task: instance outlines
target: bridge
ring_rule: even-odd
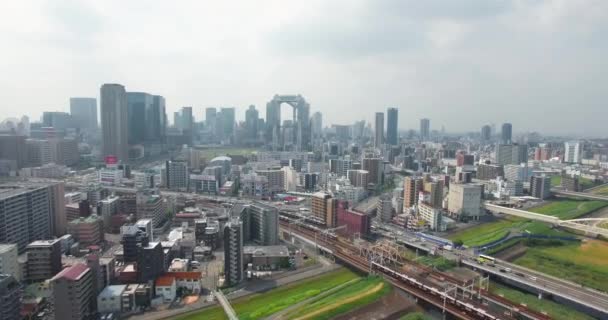
[[[215,293],[214,294],[218,300],[225,312],[229,320],[238,320],[236,313],[230,304],[228,300],[221,291],[217,290],[213,292]]]
[[[551,216],[518,209],[501,206],[489,203],[484,203],[484,208],[489,211],[496,213],[500,213],[548,223],[553,225],[570,229],[582,232],[586,235],[593,236],[601,235],[608,238],[608,229],[600,227],[598,226],[605,222],[608,222],[608,218],[594,218],[580,219],[562,220],[556,217]]]
[[[552,188],[551,190],[554,194],[559,195],[571,197],[581,198],[584,199],[593,200],[608,201],[608,196],[602,195],[596,195],[591,193],[585,192],[578,192],[562,190],[563,189]]]

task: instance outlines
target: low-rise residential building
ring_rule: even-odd
[[[167,275],[163,275],[156,279],[155,284],[156,292],[156,296],[162,297],[165,302],[170,302],[175,300],[177,291],[176,280],[174,276]]]
[[[104,288],[102,292],[97,296],[97,306],[98,312],[102,314],[123,312],[129,310],[123,310],[122,303],[122,296],[126,289],[128,285],[111,285]]]

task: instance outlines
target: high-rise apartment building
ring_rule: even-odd
[[[362,164],[361,169],[367,171],[368,171],[368,183],[373,183],[377,185],[381,185],[384,181],[384,164],[382,158],[362,158]]]
[[[235,116],[235,108],[222,108],[218,116],[218,120],[221,125],[222,130],[221,134],[222,140],[231,140],[234,138]]]
[[[389,194],[384,196],[378,198],[378,199],[376,211],[376,217],[380,217],[381,221],[385,222],[389,222],[392,220],[393,216],[393,211],[392,200]]]
[[[259,117],[259,113],[256,109],[254,105],[250,105],[246,113],[246,122],[245,120],[246,125],[247,135],[248,141],[252,142],[256,142],[257,140],[259,128],[258,127]]]
[[[334,200],[330,194],[323,192],[318,192],[313,194],[311,198],[311,213],[328,227],[335,227],[337,220],[336,209],[337,201]]]
[[[428,118],[424,118],[420,120],[420,136],[421,140],[425,141],[430,139],[430,121]]]
[[[580,141],[575,141],[573,142],[565,142],[564,145],[564,162],[569,163],[580,163],[582,158],[582,145]]]
[[[125,87],[119,84],[103,84],[100,91],[101,100],[100,107],[102,137],[103,141],[102,156],[108,156],[112,155],[117,157],[121,162],[128,162],[128,112],[127,97]]]
[[[388,144],[391,145],[397,145],[398,143],[398,109],[396,108],[388,108],[387,113],[387,133],[386,138]]]
[[[240,218],[242,223],[243,233],[243,241],[251,241],[259,245],[268,246],[278,244],[278,224],[279,218],[278,209],[258,202],[253,202],[253,203],[241,209]]]
[[[504,123],[502,124],[501,135],[501,143],[504,144],[511,144],[512,142],[512,124],[510,123]]]
[[[165,184],[167,189],[174,190],[187,190],[189,185],[189,180],[188,165],[186,161],[169,160],[171,161],[166,161],[165,168]]]
[[[550,177],[546,176],[537,176],[535,175],[530,177],[530,196],[535,197],[541,199],[546,199],[551,197],[551,181]]]
[[[369,171],[358,169],[360,170],[347,170],[347,177],[350,181],[350,182],[354,187],[358,187],[367,188]]]
[[[496,162],[501,165],[528,163],[528,148],[527,144],[498,144],[496,147]]]
[[[375,115],[375,125],[374,130],[375,133],[374,138],[374,147],[379,148],[384,144],[384,113],[380,112],[376,112]]]
[[[223,234],[224,246],[224,267],[225,281],[229,286],[233,286],[239,283],[244,279],[243,274],[243,227],[242,222],[237,218],[233,218],[225,225]]]
[[[86,217],[82,217],[73,220],[68,223],[68,233],[72,235],[79,243],[81,247],[87,247],[91,245],[99,245],[104,239],[104,226],[103,221],[101,217],[95,214]]]
[[[150,219],[153,227],[155,228],[160,226],[164,221],[166,212],[164,203],[161,195],[152,193],[150,192],[144,191],[142,192],[138,192],[136,200],[137,212],[138,218]]]
[[[64,269],[51,279],[53,290],[55,319],[76,320],[83,320],[93,318],[96,312],[94,305],[96,294],[94,290],[94,275],[89,267],[81,263],[77,263],[70,267]]]
[[[419,194],[423,187],[423,179],[419,177],[405,177],[404,182],[404,208],[410,208],[414,206],[418,203]]]
[[[313,137],[318,138],[322,136],[323,125],[322,120],[322,114],[319,112],[315,112],[312,116],[311,121],[311,125],[312,125],[311,129],[312,131]]]
[[[26,280],[29,282],[40,282],[51,278],[60,271],[62,267],[61,258],[62,251],[61,248],[61,239],[55,239],[53,240],[38,240],[31,243],[25,249],[27,257],[27,271]]]
[[[496,179],[496,177],[500,176],[504,176],[504,174],[503,165],[493,164],[479,164],[477,167],[477,179],[482,180],[492,180]]]
[[[70,100],[70,113],[76,125],[83,129],[91,131],[97,130],[98,126],[97,106],[97,102],[96,98],[72,97]]]
[[[0,243],[16,243],[20,252],[24,250],[28,243],[38,239],[50,239],[54,235],[60,236],[64,234],[67,223],[65,213],[63,183],[48,183],[27,182],[23,183],[8,183],[0,184],[0,223],[4,228],[4,232],[0,232]]]

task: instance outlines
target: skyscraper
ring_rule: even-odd
[[[484,142],[488,142],[491,138],[491,127],[488,125],[484,125],[481,129],[481,141]]]
[[[181,123],[179,127],[180,128],[184,131],[184,135],[188,136],[187,140],[189,145],[192,145],[192,143],[194,132],[194,120],[192,111],[192,107],[188,106],[184,106],[186,107],[182,107],[179,119]]]
[[[379,149],[384,142],[384,113],[378,111],[375,115],[375,127],[374,146]]]
[[[323,128],[322,121],[322,114],[319,112],[315,112],[312,116],[312,133],[315,138],[321,137]]]
[[[419,192],[423,189],[423,180],[418,177],[405,177],[404,182],[404,208],[409,208],[415,205],[417,205],[419,196]]]
[[[219,122],[221,122],[222,132],[222,139],[232,139],[234,135],[235,115],[235,108],[221,108],[219,116]]]
[[[259,113],[256,109],[254,105],[250,105],[248,110],[246,112],[246,126],[247,130],[248,140],[253,142],[257,141],[258,129],[258,125]]]
[[[73,119],[76,123],[81,129],[94,130],[98,129],[97,104],[97,100],[94,98],[90,98],[74,97],[70,99],[70,112]]]
[[[502,124],[501,137],[501,142],[504,144],[511,144],[512,140],[512,124],[510,123],[504,123]]]
[[[420,139],[424,141],[429,139],[430,137],[430,120],[426,118],[424,118],[420,120]]]
[[[114,155],[121,161],[125,162],[128,161],[128,114],[127,97],[125,87],[119,84],[103,84],[100,91],[101,101],[101,122],[103,143],[102,156]]]
[[[141,92],[127,92],[128,118],[129,144],[144,144],[146,154],[159,154],[162,150],[165,142],[166,128],[165,99],[161,96]]]
[[[391,145],[397,145],[398,143],[398,109],[396,108],[388,108],[387,113],[387,143]]]

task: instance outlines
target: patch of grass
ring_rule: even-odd
[[[599,195],[604,195],[608,196],[608,185],[601,187],[599,187],[591,192],[592,194]]]
[[[521,257],[515,260],[515,263],[526,267],[593,288],[604,291],[608,291],[608,270],[606,267],[606,261],[608,261],[608,244],[602,241],[594,240],[579,244],[567,244],[559,246],[549,246],[537,245],[528,249],[526,253]]]
[[[504,286],[494,283],[492,283],[490,287],[490,291],[495,294],[502,295],[509,300],[519,304],[525,303],[529,308],[538,312],[545,312],[552,318],[558,320],[592,320],[594,318],[564,305],[545,299],[538,299],[535,295],[526,293]]]
[[[443,257],[429,256],[423,256],[418,259],[417,262],[431,267],[435,267],[438,270],[443,272],[453,268],[457,266],[457,262],[447,259]]]
[[[257,149],[253,148],[225,147],[227,148],[209,148],[201,149],[202,156],[208,160],[210,160],[215,157],[220,156],[235,155],[241,155],[246,156],[257,152]]]
[[[264,293],[255,294],[231,301],[231,303],[239,319],[243,320],[264,318],[281,310],[311,297],[313,297],[324,291],[349,281],[358,277],[358,275],[347,269],[341,269],[323,275],[277,288]],[[222,308],[216,307],[207,308],[195,313],[177,318],[180,320],[219,320],[227,319],[224,314]],[[218,308],[221,313],[221,315],[218,314]]]
[[[557,217],[563,220],[574,219],[604,207],[608,205],[608,202],[604,201],[594,201],[566,199],[559,199],[550,201],[543,205],[532,208],[528,211]]]
[[[389,292],[391,288],[381,277],[369,277],[356,283],[343,288],[332,294],[295,309],[288,313],[286,318],[293,319],[299,318],[304,319],[329,319],[338,315],[373,302]]]
[[[551,179],[551,187],[561,186],[562,177],[559,175],[552,175],[550,181]]]
[[[522,239],[520,238],[514,238],[506,241],[499,245],[485,251],[484,254],[491,255],[495,255],[495,254],[504,250],[512,247],[518,244]]]
[[[400,318],[400,320],[431,320],[431,318],[427,316],[420,312],[413,312],[415,313],[410,313]]]
[[[486,244],[497,240],[507,235],[509,230],[525,223],[525,220],[516,218],[509,217],[498,221],[480,224],[474,227],[462,231],[448,237],[452,240],[462,240],[465,245],[470,247],[473,246],[482,246]]]

